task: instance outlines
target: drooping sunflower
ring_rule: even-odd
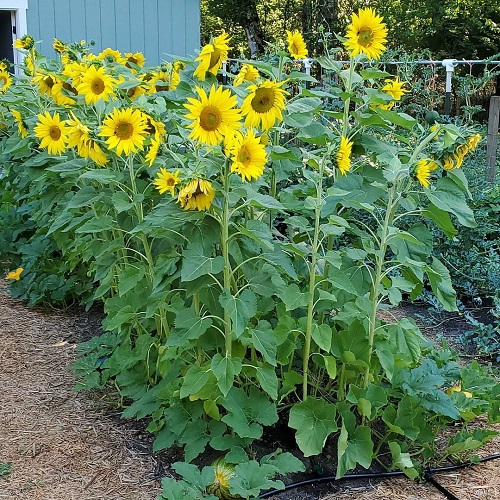
[[[43,114],[37,114],[39,121],[34,129],[35,135],[41,140],[40,147],[47,148],[49,154],[60,155],[66,150],[67,132],[68,130],[65,121],[61,120],[57,111],[52,117],[48,111]]]
[[[239,72],[236,76],[233,82],[233,86],[237,86],[241,85],[244,81],[255,82],[259,77],[259,72],[255,67],[250,64],[243,64]]]
[[[103,67],[96,68],[93,64],[82,75],[80,84],[77,87],[77,91],[85,96],[85,100],[86,104],[93,104],[100,99],[107,101],[113,96],[115,81],[110,75],[106,74],[106,69]]]
[[[143,113],[144,118],[146,122],[146,130],[148,134],[153,135],[156,140],[159,140],[166,135],[166,128],[164,123],[160,121],[156,120],[149,115],[145,113]]]
[[[67,47],[63,42],[56,38],[54,38],[53,45],[53,49],[57,52],[61,54],[67,50]]]
[[[7,90],[12,84],[12,79],[8,71],[0,71],[0,93],[5,93]]]
[[[430,184],[430,178],[432,171],[437,170],[438,166],[434,161],[427,159],[423,159],[418,161],[415,167],[415,175],[420,184],[425,188],[428,188]]]
[[[151,73],[148,81],[150,88],[148,93],[153,94],[157,92],[174,90],[172,83],[172,69],[171,64],[163,69]],[[173,86],[176,87],[178,82]]]
[[[384,50],[388,31],[382,17],[377,15],[372,8],[367,8],[358,10],[358,14],[352,13],[351,23],[347,29],[346,37],[347,39],[344,43],[352,58],[361,53],[366,55],[369,59],[378,59]]]
[[[130,108],[122,109],[115,108],[104,120],[99,135],[103,137],[109,137],[106,141],[108,148],[112,149],[116,149],[116,154],[121,155],[123,151],[127,155],[138,150],[143,150],[145,138],[147,134],[146,125],[143,115],[139,110]]]
[[[452,170],[455,166],[453,158],[453,156],[451,155],[443,159],[443,169],[446,170]]]
[[[78,153],[82,158],[91,158],[98,166],[104,166],[107,162],[107,156],[96,141],[90,136],[90,129],[72,114],[72,118],[67,121],[69,127],[67,144],[68,148],[77,147]]]
[[[15,48],[20,49],[30,50],[34,45],[35,41],[32,37],[28,35],[25,35],[19,39],[16,39],[13,45]]]
[[[210,181],[203,179],[195,179],[191,181],[179,191],[178,197],[178,201],[184,210],[194,210],[196,209],[200,211],[209,209],[215,196],[215,192]]]
[[[480,134],[476,134],[471,136],[470,136],[466,139],[466,143],[468,147],[470,152],[473,152],[476,148],[481,139],[481,135]]]
[[[236,134],[229,148],[230,149],[232,158],[231,171],[241,175],[242,181],[256,179],[263,174],[265,165],[267,162],[267,154],[265,150],[265,146],[260,142],[260,138],[255,136],[253,130],[249,130],[246,135]]]
[[[336,156],[337,165],[342,175],[344,175],[350,170],[351,166],[351,154],[352,150],[353,142],[348,140],[344,135],[341,138],[339,149]]]
[[[308,51],[306,45],[300,32],[296,30],[292,33],[292,32],[286,29],[287,37],[288,51],[293,59],[305,59],[308,55]]]
[[[240,128],[240,110],[236,109],[237,99],[228,89],[217,88],[213,84],[208,96],[202,88],[195,87],[200,99],[188,97],[189,104],[183,104],[190,112],[184,116],[194,121],[187,126],[193,129],[188,137],[208,145],[216,145],[222,141],[225,135],[232,134]]]
[[[81,84],[82,78],[85,74],[88,68],[87,66],[79,62],[70,62],[64,66],[63,70],[63,74],[71,79],[73,87],[77,88]]]
[[[174,174],[170,173],[164,168],[160,168],[160,172],[157,174],[157,178],[153,182],[153,183],[159,191],[160,194],[164,194],[165,192],[169,192],[173,197],[174,195],[175,186],[179,183],[179,170]]]
[[[215,76],[221,67],[223,62],[227,60],[230,47],[228,44],[230,38],[224,31],[222,34],[214,38],[213,42],[204,46],[196,59],[199,63],[193,74],[196,77],[200,80],[205,80],[207,72],[212,72]]]
[[[5,277],[6,280],[14,280],[19,281],[21,275],[24,270],[21,266],[14,271],[9,272]]]
[[[268,80],[261,83],[248,86],[249,95],[245,98],[241,108],[242,112],[245,117],[245,126],[250,127],[260,127],[264,130],[267,130],[274,126],[277,120],[283,120],[282,112],[285,108],[285,97],[289,93],[281,88],[287,82],[273,82]]]
[[[15,123],[17,123],[18,131],[19,135],[24,139],[28,136],[28,130],[26,125],[23,119],[21,114],[18,110],[12,109],[11,108],[11,113],[14,118]]]
[[[32,82],[38,85],[39,90],[40,94],[50,96],[52,93],[52,88],[56,82],[56,78],[50,74],[44,73],[39,73],[32,78]]]
[[[97,57],[101,60],[107,62],[122,64],[124,64],[126,60],[118,50],[115,50],[110,48],[106,48],[100,53],[99,53]]]
[[[145,57],[142,52],[131,53],[129,52],[125,54],[125,65],[133,71],[137,71],[137,70],[133,65],[137,66],[141,69],[144,65],[146,60]]]
[[[56,103],[62,106],[70,106],[75,104],[74,96],[78,95],[77,90],[69,84],[65,82],[61,81],[56,81],[52,88],[52,97]]]

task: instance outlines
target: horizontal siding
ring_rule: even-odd
[[[192,55],[199,46],[200,34],[200,0],[185,0],[181,2],[177,0],[29,0],[27,17],[28,33],[41,43],[38,48],[45,56],[54,56],[52,45],[54,36],[67,43],[78,42],[83,39],[95,42],[92,52],[97,53],[109,47],[124,52],[143,52],[149,65],[155,65],[170,59],[169,55]]]

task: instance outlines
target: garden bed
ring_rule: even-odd
[[[176,451],[152,454],[152,439],[138,422],[119,419],[120,411],[110,394],[72,392],[75,381],[67,366],[74,360],[76,344],[99,332],[99,312],[84,313],[48,311],[40,308],[28,309],[21,302],[9,298],[5,288],[0,288],[0,367],[0,385],[2,389],[2,406],[0,410],[0,464],[11,462],[10,473],[0,477],[0,498],[11,499],[51,500],[86,499],[154,499],[161,491],[160,478],[171,473],[171,463],[182,458]],[[420,485],[404,478],[381,481],[344,481],[294,489],[274,496],[278,500],[306,500],[342,498],[371,499],[440,499],[444,496],[429,484]],[[442,473],[436,479],[461,500],[500,498],[500,459],[459,471]],[[468,358],[473,354],[456,339],[465,324],[458,314],[431,315],[427,307],[407,305],[402,313],[411,315],[420,323],[424,333],[439,340],[441,336]],[[500,438],[498,437],[478,453],[483,456],[500,452]],[[472,314],[482,314],[479,309]]]

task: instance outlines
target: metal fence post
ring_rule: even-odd
[[[313,61],[312,59],[306,58],[307,59],[303,59],[303,62],[305,70],[305,74],[309,76],[310,76],[311,70],[311,68]],[[306,89],[309,89],[310,87],[310,82],[308,81],[306,81]]]
[[[492,96],[490,99],[487,141],[487,153],[486,151],[487,162],[486,179],[491,182],[495,182],[498,157],[497,159],[498,137],[499,128],[500,106],[500,96]]]
[[[445,109],[445,114],[450,116],[451,110],[451,102],[452,80],[452,76],[454,69],[457,64],[457,59],[443,59],[442,64],[446,70],[446,86]]]

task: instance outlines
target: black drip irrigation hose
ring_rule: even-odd
[[[342,480],[367,479],[375,479],[401,476],[405,475],[403,471],[390,471],[392,472],[369,473],[347,474],[339,478],[332,476],[322,476],[305,480],[287,485],[281,490],[270,490],[259,495],[258,499],[268,498],[283,492],[304,486],[328,482],[334,482]],[[492,460],[500,458],[500,453],[481,458],[476,462],[466,462],[453,465],[432,468],[428,468],[423,475],[425,479],[442,493],[450,500],[459,500],[454,494],[450,492],[435,480],[433,476],[434,473],[444,472],[454,470],[462,469],[478,463],[483,463]]]

